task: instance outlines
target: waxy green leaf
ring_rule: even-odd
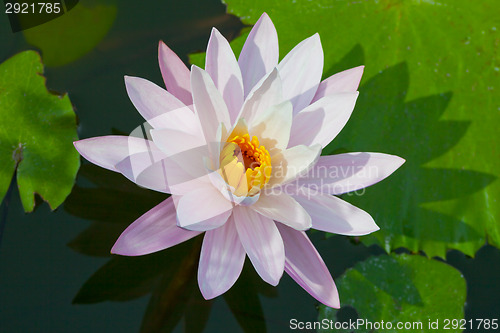
[[[337,281],[342,307],[353,307],[357,313],[357,318],[351,318],[351,322],[360,319],[373,324],[384,322],[386,326],[378,331],[398,332],[403,329],[396,329],[398,323],[410,325],[404,332],[436,332],[429,327],[430,323],[434,323],[438,320],[438,331],[444,330],[445,319],[455,319],[459,320],[464,318],[464,306],[466,295],[466,283],[461,273],[452,267],[442,262],[417,255],[405,255],[383,255],[372,257],[350,269]],[[328,319],[335,322],[340,321],[337,314],[344,309],[337,310],[321,305],[320,307],[319,320]],[[356,332],[372,332],[377,330],[364,325],[357,327]],[[449,325],[450,332],[460,332]]]
[[[73,186],[80,163],[79,155],[73,146],[73,141],[78,139],[76,129],[76,118],[68,95],[56,95],[47,90],[43,74],[43,66],[38,53],[31,51],[25,51],[14,56],[0,65],[0,201],[3,200],[13,176],[17,173],[17,182],[23,206],[26,212],[31,212],[35,206],[34,193],[39,194],[54,209],[58,207],[69,194]]]
[[[22,31],[27,41],[27,42],[39,48],[42,52],[44,63],[48,66],[60,66],[65,65],[74,61],[85,55],[96,47],[106,35],[112,26],[116,17],[117,9],[115,5],[97,2],[86,5],[87,1],[80,1],[75,7],[56,19],[35,27]]]
[[[265,10],[271,17],[278,31],[281,58],[302,40],[319,32],[325,55],[324,78],[347,68],[366,65],[356,108],[346,127],[322,153],[329,154],[339,148],[354,151],[384,152],[401,156],[408,161],[395,174],[379,184],[346,199],[373,215],[381,230],[361,240],[368,244],[377,243],[388,251],[400,247],[406,247],[413,251],[423,250],[430,256],[444,257],[447,249],[457,249],[472,256],[486,241],[500,248],[500,221],[499,141],[496,124],[500,123],[499,104],[500,60],[498,50],[500,17],[492,14],[498,3],[494,0],[474,2],[464,0],[424,1],[358,1],[304,0],[273,2],[266,1],[225,0],[229,12],[242,18],[244,23],[254,24]],[[240,38],[232,42],[237,50],[241,44]]]

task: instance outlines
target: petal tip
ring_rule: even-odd
[[[318,32],[317,32],[311,36],[310,39],[315,42],[319,43],[321,46],[321,40],[320,36]]]
[[[211,35],[218,34],[216,35],[221,35],[221,34],[217,28],[216,27],[212,27],[211,31]]]
[[[389,174],[391,174],[401,167],[406,161],[407,160],[399,156],[395,155],[389,155],[392,160],[392,165],[393,169],[391,173]]]
[[[266,276],[262,276],[261,274],[261,278],[266,282],[275,287],[278,285],[283,275],[284,269],[283,267],[283,270],[280,270],[281,273],[278,275],[277,273],[275,277],[270,275]]]
[[[110,250],[110,254],[117,255],[123,255],[120,253],[119,244],[118,246],[119,239],[118,239]]]
[[[130,242],[123,241],[124,238],[122,233],[117,240],[113,246],[110,251],[110,253],[114,255],[127,256],[138,256],[143,255],[149,253],[143,253],[139,250],[136,249],[132,246],[131,246]]]
[[[124,75],[123,77],[124,79],[125,85],[128,86],[133,77],[128,75]]]
[[[194,64],[192,64],[191,67],[191,72],[193,72],[193,70],[199,71],[203,70],[201,68]]]
[[[334,297],[330,300],[325,301],[323,304],[329,307],[336,309],[340,309],[340,301],[338,295],[335,297]]]
[[[306,231],[312,228],[312,219],[311,219],[304,230],[305,231]]]
[[[199,288],[203,298],[208,301],[209,300],[213,299],[218,296],[221,294],[217,293],[212,290],[205,290],[204,286],[203,288],[201,282],[199,282]]]
[[[279,280],[276,281],[272,280],[267,280],[269,281],[265,281],[267,282],[274,287],[277,287],[278,283],[279,285]]]
[[[76,150],[82,155],[83,155],[83,151],[85,148],[85,141],[89,139],[82,139],[80,140],[74,141],[73,144]]]
[[[369,227],[361,231],[359,231],[357,236],[363,236],[368,235],[381,229],[380,228],[372,218],[372,225]]]

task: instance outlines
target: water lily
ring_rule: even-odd
[[[345,235],[364,235],[379,229],[369,214],[334,196],[366,187],[383,179],[396,170],[404,161],[400,157],[378,153],[351,153],[320,157],[322,149],[335,138],[350,117],[354,107],[363,66],[339,73],[321,81],[323,66],[323,53],[318,33],[301,42],[278,63],[278,41],[275,28],[268,16],[264,13],[250,33],[237,61],[228,41],[214,28],[207,47],[205,70],[193,65],[190,71],[177,56],[162,42],[159,48],[159,62],[166,90],[144,79],[133,77],[125,77],[127,91],[132,102],[152,129],[141,128],[145,137],[106,136],[77,141],[74,146],[90,162],[124,175],[139,185],[158,191],[170,193],[170,197],[133,222],[121,235],[111,250],[115,254],[135,256],[162,250],[204,233],[198,272],[199,289],[207,300],[226,292],[237,281],[247,255],[263,281],[277,285],[283,273],[287,273],[316,299],[331,307],[339,308],[339,297],[331,274],[305,232],[309,228]]]

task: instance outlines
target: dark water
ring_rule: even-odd
[[[260,280],[248,261],[241,278],[228,293],[210,302],[202,300],[196,284],[196,265],[200,237],[183,245],[149,256],[134,258],[110,257],[109,250],[119,233],[132,221],[165,197],[137,188],[122,177],[85,164],[78,175],[77,184],[66,203],[53,213],[45,203],[40,202],[34,213],[24,215],[16,188],[12,193],[8,210],[2,205],[2,213],[7,213],[7,221],[0,251],[0,332],[137,332],[141,329],[152,332],[162,330],[220,332],[275,332],[288,331],[289,320],[312,321],[317,318],[316,301],[285,275],[277,288],[270,287]],[[83,58],[66,66],[46,69],[47,85],[51,90],[68,92],[79,119],[79,138],[131,132],[142,120],[127,97],[123,81],[123,75],[140,76],[162,85],[156,57],[158,40],[162,39],[187,62],[187,53],[205,49],[212,25],[217,27],[229,39],[236,37],[243,26],[238,19],[225,14],[225,7],[215,0],[190,0],[181,2],[119,1],[118,16],[111,30],[101,44]],[[498,318],[500,311],[500,250],[485,245],[473,260],[454,250],[448,254],[447,262],[461,270],[467,280],[468,292],[466,310],[466,318]],[[326,239],[322,233],[316,232],[311,237],[333,275],[337,277],[357,262],[382,251],[379,247],[368,248],[345,237],[333,237]],[[26,43],[21,33],[11,34],[5,17],[0,15],[0,62],[21,50],[34,48]]]

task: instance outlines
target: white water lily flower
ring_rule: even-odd
[[[167,91],[142,78],[126,77],[125,82],[131,101],[152,128],[146,138],[115,136],[92,138],[75,142],[75,146],[86,159],[109,170],[120,172],[139,185],[172,195],[131,224],[121,235],[112,249],[113,253],[130,256],[143,255],[171,247],[204,232],[198,272],[198,281],[203,296],[209,300],[227,291],[239,277],[247,254],[260,277],[272,285],[277,285],[284,271],[319,301],[331,307],[339,308],[339,297],[333,280],[325,264],[304,231],[311,228],[344,235],[364,235],[379,229],[369,214],[334,196],[374,184],[394,172],[404,161],[400,157],[378,153],[352,153],[320,157],[321,151],[342,129],[354,108],[363,67],[347,70],[320,82],[323,68],[323,54],[318,34],[300,43],[278,64],[278,42],[275,28],[265,13],[252,30],[237,61],[227,40],[214,28],[207,49],[205,70],[193,65],[191,72],[166,45],[160,42],[159,61]]]

